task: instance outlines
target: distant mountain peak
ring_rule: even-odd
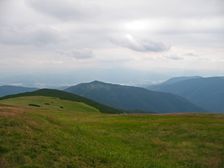
[[[101,81],[95,80],[89,83],[90,84],[107,84]]]
[[[101,88],[108,89],[112,86],[112,84],[103,82],[101,81],[96,80],[88,83],[82,83],[77,86],[82,86],[80,87],[85,86],[87,90],[87,88],[91,89],[95,89],[97,88],[100,89],[100,88],[103,89]]]

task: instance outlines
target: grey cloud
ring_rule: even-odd
[[[187,56],[193,57],[197,57],[199,56],[195,53],[191,52],[184,54]]]
[[[184,57],[179,56],[176,54],[172,54],[170,55],[166,55],[165,57],[172,60],[184,60]]]
[[[91,18],[95,16],[99,10],[99,8],[92,2],[91,1],[87,2],[80,1],[64,0],[26,0],[26,2],[29,6],[38,11],[45,14],[64,20],[74,20],[82,18],[82,19],[87,18]]]
[[[222,15],[224,14],[223,7],[223,0],[189,0],[185,2],[178,0],[171,0],[167,1],[161,0],[152,1],[144,0],[134,0],[122,1],[118,0],[108,1],[105,4],[105,0],[89,0],[85,1],[79,0],[73,1],[75,0],[26,0],[27,4],[28,4],[36,10],[52,16],[57,17],[61,19],[73,19],[84,18],[88,19],[93,17],[102,18],[109,20],[114,19],[136,19],[148,17],[196,17],[194,16],[201,17]],[[199,7],[202,3],[204,7],[200,8]]]
[[[36,45],[41,46],[50,44],[54,44],[61,40],[63,40],[62,39],[57,31],[51,28],[46,26],[42,27],[34,26],[36,27],[29,26],[25,27],[15,26],[2,26],[0,29],[0,34],[1,38],[0,39],[0,43],[16,45]]]
[[[59,51],[58,53],[61,55],[74,58],[79,59],[89,59],[94,57],[94,56],[93,52],[89,49],[72,49],[74,50],[66,51]]]
[[[140,52],[161,52],[166,51],[170,49],[170,47],[166,45],[161,42],[156,42],[148,40],[142,39],[137,39],[131,35],[126,35],[125,37],[121,38],[122,37],[117,38],[113,38],[112,37],[111,42],[120,46],[123,47]]]
[[[189,53],[179,54],[173,53],[165,56],[165,58],[173,60],[177,60],[192,59],[198,59],[199,55],[194,52],[187,52]]]

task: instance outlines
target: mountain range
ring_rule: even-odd
[[[56,96],[59,98],[72,97],[85,102],[94,102],[94,105],[99,104],[102,111],[114,112],[118,109],[119,112],[134,113],[164,113],[187,112],[224,112],[224,77],[212,77],[206,78],[198,76],[193,76],[191,77],[178,77],[172,78],[162,83],[155,85],[151,85],[144,88],[138,87],[107,83],[96,81],[71,86],[63,90],[54,90],[54,92],[48,92],[49,90],[42,91],[34,88],[15,86],[0,86],[0,97],[15,95],[39,94],[48,94]],[[106,106],[103,109],[101,106]]]
[[[224,112],[224,77],[209,77],[205,78],[201,77],[189,77],[187,78],[174,78],[157,85],[153,85],[146,87],[147,89],[157,91],[175,94],[176,95],[178,95],[187,99],[191,102],[205,109],[210,112]]]
[[[150,91],[146,89],[137,87],[106,83],[98,81],[94,81],[89,83],[82,83],[65,89],[65,91],[85,97],[91,99],[95,101],[115,108],[124,110],[133,113],[141,112],[146,113],[150,112],[155,113],[163,113],[184,112],[196,112],[205,111],[201,108],[200,108],[187,100],[179,96],[168,93],[157,92],[155,91]]]
[[[27,87],[17,86],[3,85],[5,86],[0,86],[0,97],[1,97],[14,94],[22,93],[27,92],[31,92],[35,90],[37,90],[37,88],[31,88]]]

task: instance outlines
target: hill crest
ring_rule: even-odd
[[[36,91],[23,93],[12,95],[7,96],[0,98],[0,100],[12,98],[27,96],[41,96],[52,97],[56,97],[65,100],[69,100],[78,102],[82,102],[86,104],[94,107],[100,111],[100,112],[107,113],[123,113],[123,111],[98,103],[94,101],[77,95],[63,91],[58,90],[54,89],[40,89]]]

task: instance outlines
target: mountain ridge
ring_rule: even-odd
[[[172,94],[159,92],[150,91],[146,89],[138,87],[107,83],[99,81],[93,81],[88,83],[82,83],[65,89],[65,91],[79,95],[110,106],[121,109],[126,110],[130,112],[153,112],[158,113],[181,112],[191,112],[196,110],[199,111],[203,111],[201,108],[194,105],[188,101],[181,97]]]
[[[210,112],[224,112],[224,77],[220,76],[222,77],[207,77],[192,79],[190,79],[178,82],[171,84],[166,84],[166,82],[165,82],[161,84],[150,87],[147,88],[150,90],[158,91],[175,94],[183,97],[187,99],[197,105],[205,109]]]
[[[39,89],[38,88],[34,88],[30,87],[20,86],[7,85],[4,85],[0,86],[0,97],[6,96],[9,95],[22,93],[34,91]]]

